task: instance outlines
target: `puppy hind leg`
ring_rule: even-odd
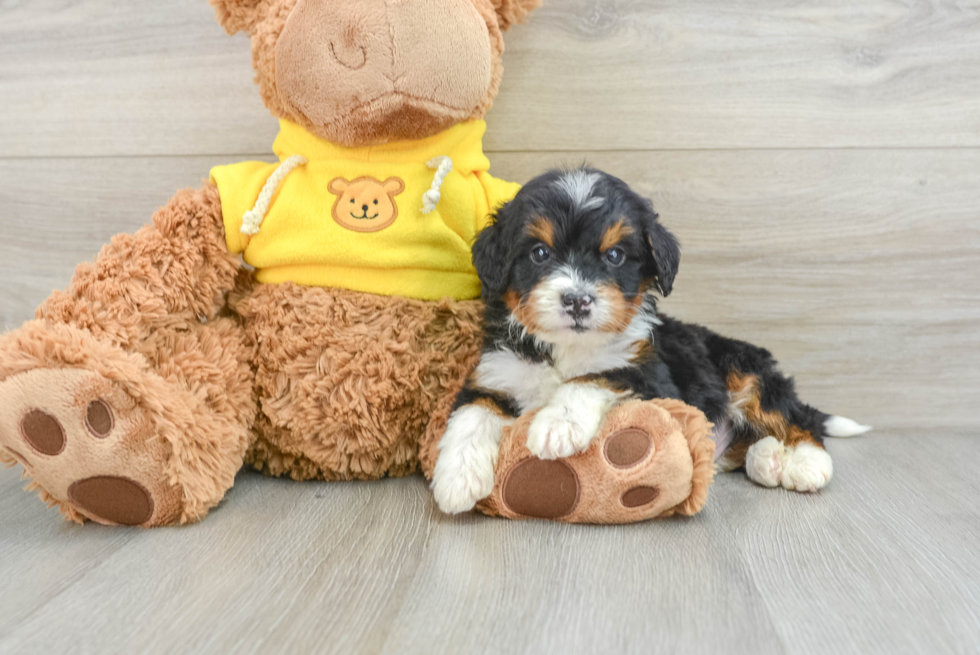
[[[747,475],[753,482],[770,488],[780,486],[786,489],[805,493],[818,491],[828,484],[833,474],[832,460],[821,443],[804,431],[792,426],[792,436],[782,441],[770,435],[752,444],[746,452],[745,467]]]

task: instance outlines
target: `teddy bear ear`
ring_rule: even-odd
[[[261,19],[267,4],[267,0],[207,0],[214,8],[217,21],[226,31],[230,35],[243,31],[249,32]]]
[[[699,512],[707,502],[710,486],[713,481],[715,470],[714,462],[715,444],[711,437],[713,426],[707,419],[703,412],[696,408],[676,399],[656,399],[651,402],[666,410],[680,425],[689,445],[693,464],[692,490],[687,499],[672,509],[667,514],[693,515]]]
[[[542,0],[491,0],[498,17],[499,25],[501,30],[505,31],[515,24],[524,22],[529,13],[540,6]]]

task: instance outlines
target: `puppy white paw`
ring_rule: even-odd
[[[748,477],[755,483],[768,487],[781,486],[786,489],[804,493],[817,491],[825,487],[832,477],[833,469],[831,457],[824,449],[806,442],[795,447],[787,447],[774,437],[769,436],[752,445],[746,453],[745,467]]]
[[[440,457],[434,472],[432,490],[436,501],[441,511],[448,514],[456,514],[470,511],[475,507],[476,503],[492,493],[494,481],[494,472],[492,462],[489,466],[472,463],[468,465],[461,462],[450,463]]]
[[[533,455],[541,459],[557,459],[567,457],[586,450],[598,432],[607,411],[612,407],[619,395],[610,390],[590,383],[565,383],[556,391],[548,405],[541,409],[529,427],[527,446]]]
[[[451,416],[445,433],[439,444],[439,454],[433,474],[432,489],[436,502],[442,511],[449,514],[456,514],[472,510],[476,503],[492,493],[494,482],[494,468],[497,460],[499,443],[504,427],[511,421],[482,406],[470,405],[459,409]]]
[[[789,451],[780,478],[780,484],[786,489],[804,493],[817,491],[826,486],[832,477],[833,471],[832,458],[823,448],[810,444],[801,444],[795,448]]]
[[[746,454],[745,469],[748,477],[754,482],[762,486],[769,487],[779,486],[783,467],[783,460],[786,454],[786,448],[779,440],[772,436],[768,436],[751,445]]]
[[[600,429],[605,412],[578,408],[574,410],[568,407],[549,405],[540,411],[529,427],[527,446],[531,453],[540,459],[556,459],[568,457],[586,450]]]

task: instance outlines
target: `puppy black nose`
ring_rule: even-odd
[[[570,293],[562,295],[561,299],[564,309],[572,316],[576,318],[581,318],[589,315],[591,311],[591,306],[594,300],[592,295],[581,293]]]

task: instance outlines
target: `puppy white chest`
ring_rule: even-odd
[[[556,344],[553,350],[553,357],[557,371],[564,381],[585,375],[593,374],[624,367],[628,365],[633,355],[632,348],[624,348],[610,344]]]
[[[552,357],[561,376],[566,379],[613,370],[630,366],[641,345],[649,342],[650,327],[656,320],[653,316],[640,315],[635,318],[624,332],[615,334],[594,333],[579,335],[549,335],[552,349]]]
[[[545,363],[536,363],[527,361],[508,349],[502,349],[484,354],[474,374],[476,383],[483,388],[508,395],[516,401],[522,413],[545,406],[563,380],[556,369]]]

